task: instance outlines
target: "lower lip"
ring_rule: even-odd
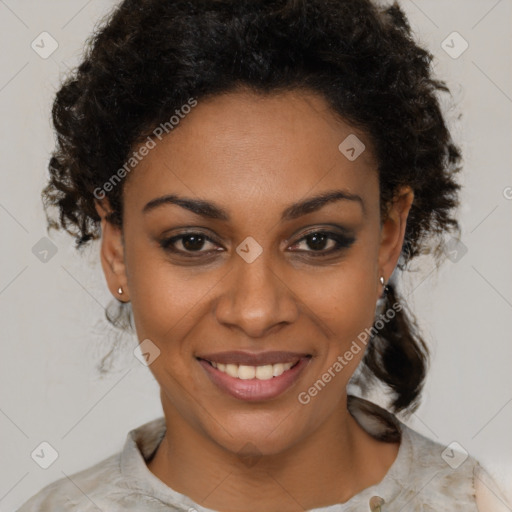
[[[220,389],[230,395],[238,399],[246,401],[259,401],[272,399],[280,395],[293,386],[298,379],[303,370],[309,362],[311,358],[301,358],[295,366],[285,371],[282,375],[266,380],[260,380],[255,378],[245,380],[232,377],[225,373],[215,368],[208,362],[204,360],[198,360],[213,383]]]

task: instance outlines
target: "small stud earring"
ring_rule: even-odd
[[[384,276],[380,276],[379,281],[380,283],[383,287],[382,293],[382,297],[383,297],[388,293],[389,289],[387,285],[386,284]]]
[[[118,294],[122,295],[123,293],[122,287],[119,287],[118,290]]]

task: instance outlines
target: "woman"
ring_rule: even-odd
[[[396,413],[410,413],[417,408],[426,372],[428,351],[396,288],[397,273],[418,255],[430,251],[440,259],[443,235],[459,228],[452,211],[458,205],[456,176],[461,156],[446,127],[436,96],[447,88],[430,74],[431,55],[415,43],[400,7],[381,8],[362,0],[215,0],[186,1],[124,0],[96,35],[82,64],[56,95],[53,114],[59,142],[49,165],[51,178],[44,192],[45,205],[59,207],[59,223],[49,218],[51,227],[62,227],[75,236],[78,248],[101,236],[101,261],[109,289],[122,305],[117,321],[132,313],[142,359],[159,383],[164,416],[131,431],[122,452],[45,488],[22,507],[21,511],[93,510],[274,511],[399,511],[495,511],[506,505],[491,491],[493,484],[474,458],[429,440],[397,420]],[[390,390],[390,412],[362,397],[379,382]],[[360,395],[348,393],[347,385],[360,386]]]

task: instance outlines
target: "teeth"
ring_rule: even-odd
[[[256,367],[255,375],[257,379],[264,380],[268,380],[272,378],[273,378],[273,365],[267,365],[263,366],[260,366]]]
[[[225,368],[225,370],[220,370],[223,371],[232,377],[238,377],[238,365],[232,364],[227,364]]]
[[[277,376],[281,375],[284,371],[284,366],[282,363],[278,363],[278,364],[273,365],[273,376]]]
[[[248,366],[240,365],[238,368],[238,378],[241,379],[246,380],[255,378],[256,372],[256,368],[252,366]]]
[[[278,377],[291,368],[296,363],[294,362],[272,364],[260,366],[252,366],[211,362],[212,366],[213,366],[220,371],[227,374],[232,377],[244,380],[253,379],[255,378],[259,380],[268,380],[274,377]]]

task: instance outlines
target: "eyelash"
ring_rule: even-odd
[[[327,257],[340,252],[344,249],[348,249],[354,242],[356,238],[337,233],[323,230],[315,230],[307,233],[296,242],[291,245],[294,246],[314,235],[323,235],[327,236],[327,240],[332,240],[336,242],[336,246],[328,250],[313,251],[315,250],[297,251],[308,253],[315,258]],[[207,251],[185,251],[174,248],[173,244],[180,240],[184,239],[188,236],[197,235],[202,237],[205,242],[217,243],[212,238],[200,232],[192,232],[182,233],[158,242],[164,250],[177,255],[182,255],[188,258],[199,258],[208,255],[212,255],[217,250]]]

